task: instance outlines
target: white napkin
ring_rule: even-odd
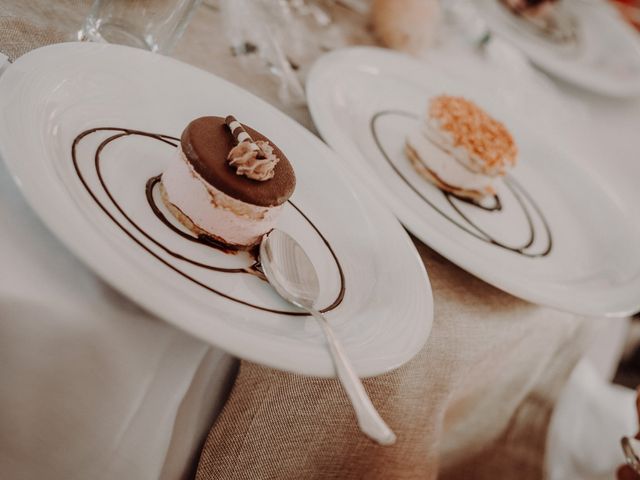
[[[0,51],[0,76],[4,70],[5,70],[9,63],[8,57],[2,53]]]
[[[142,479],[183,478],[187,476],[216,412],[221,406],[235,370],[235,361],[227,355],[153,317],[103,282],[70,253],[43,225],[28,206],[14,184],[4,163],[0,161],[0,376],[0,460],[3,478],[94,479],[131,478]]]
[[[603,379],[589,359],[584,359],[577,366],[557,403],[550,427],[546,457],[548,480],[600,480],[615,478],[616,468],[624,463],[624,457],[620,445],[620,438],[625,435],[634,436],[637,430],[637,416],[635,408],[635,391],[609,383]]]

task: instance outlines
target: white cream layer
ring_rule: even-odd
[[[414,131],[406,138],[409,145],[416,153],[425,166],[431,170],[437,177],[450,186],[465,190],[472,190],[482,192],[493,189],[491,186],[494,178],[480,173],[476,173],[460,163],[457,158],[452,158],[453,154],[449,154],[440,147],[436,145],[420,131]]]
[[[181,148],[180,147],[162,176],[162,183],[167,193],[170,202],[182,211],[197,227],[222,239],[228,243],[239,245],[252,245],[258,242],[262,235],[274,228],[278,216],[282,209],[282,205],[274,207],[263,207],[250,204],[231,197],[222,192],[211,185],[199,175],[187,161]]]

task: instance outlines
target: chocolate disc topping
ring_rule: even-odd
[[[231,166],[227,160],[227,156],[230,150],[236,146],[236,141],[226,124],[224,117],[211,116],[195,119],[189,124],[184,131],[181,138],[182,149],[187,160],[201,177],[211,185],[226,194],[241,201],[255,205],[269,207],[280,205],[286,201],[293,193],[296,181],[293,169],[283,152],[263,135],[248,126],[242,125],[255,141],[267,141],[273,148],[273,152],[280,160],[275,167],[273,178],[263,182],[251,179],[243,175],[237,175],[236,169]]]

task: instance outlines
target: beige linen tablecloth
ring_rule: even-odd
[[[359,434],[349,404],[336,381],[311,379],[243,362],[231,396],[211,432],[201,458],[197,479],[238,478],[332,478],[349,479],[432,478],[459,479],[541,479],[546,431],[554,400],[584,346],[584,325],[571,315],[561,314],[520,301],[472,277],[416,241],[430,274],[436,299],[435,320],[431,337],[420,353],[406,365],[391,373],[364,381],[374,403],[398,435],[398,443],[391,447],[379,447]]]
[[[197,472],[198,480],[228,478],[332,478],[351,479],[368,478],[532,479],[543,478],[543,459],[548,422],[556,396],[582,352],[590,331],[589,323],[581,318],[521,301],[471,276],[414,239],[431,279],[435,302],[435,320],[429,341],[414,359],[396,371],[364,381],[373,402],[398,435],[397,445],[381,448],[360,435],[347,399],[336,381],[310,378],[277,371],[243,360],[230,397],[212,428],[202,453]],[[231,55],[222,35],[219,14],[209,6],[201,6],[175,53],[175,57],[229,79],[266,99],[314,131],[306,108],[292,108],[278,102],[275,85],[266,78],[249,77]],[[0,50],[14,57],[43,44],[59,41],[66,35],[73,36],[89,4],[81,0],[13,2],[0,6]],[[48,452],[34,452],[34,457]]]

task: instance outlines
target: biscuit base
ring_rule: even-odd
[[[187,215],[170,201],[169,197],[161,181],[160,182],[159,187],[162,201],[165,206],[176,219],[186,228],[191,232],[198,237],[205,237],[231,250],[250,250],[261,242],[259,241],[249,245],[242,245],[231,243],[221,237],[204,230],[193,222],[188,215]]]
[[[486,196],[495,195],[495,190],[488,191],[468,190],[453,186],[443,181],[430,169],[423,162],[413,148],[412,149],[407,143],[405,146],[405,153],[415,170],[424,178],[433,184],[441,190],[452,194],[456,196],[468,199],[476,203],[481,202]]]

